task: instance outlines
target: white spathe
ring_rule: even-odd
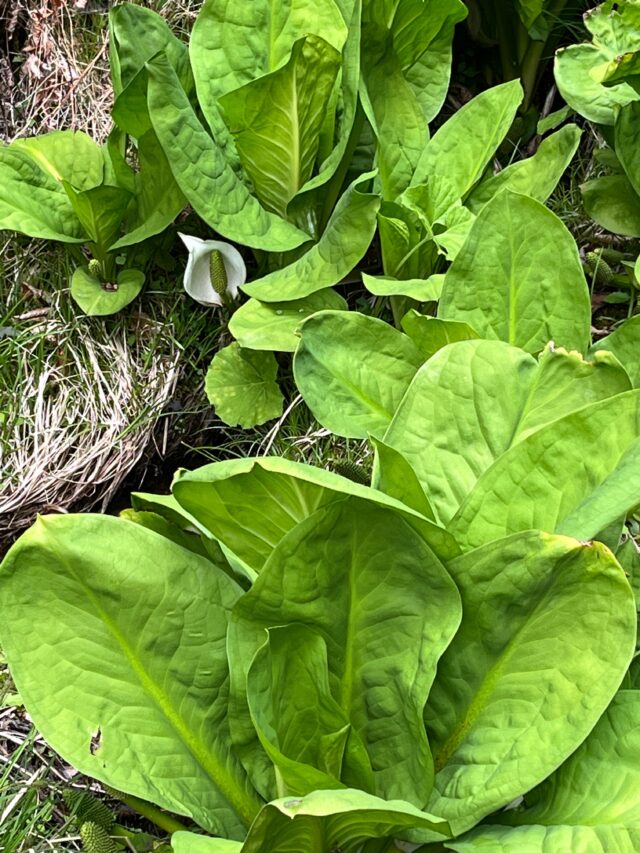
[[[221,253],[227,277],[227,292],[234,300],[237,295],[239,286],[246,282],[246,267],[241,255],[237,249],[229,243],[213,240],[205,240],[185,234],[179,233],[180,238],[189,252],[189,256],[184,276],[184,286],[187,293],[195,300],[204,306],[219,306],[223,305],[222,297],[214,289],[211,282],[210,267],[210,256],[212,252],[217,250]]]

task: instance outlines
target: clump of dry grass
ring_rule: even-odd
[[[150,364],[145,364],[138,347],[130,343],[125,329],[119,329],[112,335],[105,326],[94,328],[93,334],[78,337],[76,327],[54,316],[36,322],[11,340],[12,356],[8,369],[21,377],[19,394],[12,395],[12,407],[4,413],[3,439],[0,443],[0,539],[7,538],[33,521],[36,513],[65,511],[72,506],[79,511],[98,505],[103,511],[144,452],[153,434],[156,420],[173,397],[177,383],[179,354],[177,348],[158,354]],[[38,370],[29,369],[36,361]]]
[[[107,12],[115,3],[110,0],[0,0],[0,138],[5,141],[59,129],[84,130],[100,143],[105,139],[111,127],[110,112],[112,97],[109,74]],[[199,0],[132,0],[161,13],[175,32],[186,37],[201,5]]]
[[[156,424],[174,396],[179,378],[181,353],[169,321],[146,315],[140,310],[126,321],[79,318],[69,304],[66,288],[51,286],[58,279],[66,280],[67,261],[63,254],[25,252],[9,261],[10,251],[4,244],[5,265],[0,278],[0,298],[8,308],[0,322],[0,545],[30,523],[37,512],[79,510],[99,506],[104,509],[145,451],[156,431]],[[46,278],[37,267],[47,263]]]

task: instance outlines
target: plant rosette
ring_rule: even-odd
[[[71,296],[86,315],[93,316],[106,316],[116,313],[135,299],[144,285],[145,277],[143,271],[132,269],[121,270],[115,281],[103,281],[95,273],[91,266],[79,266],[74,272],[71,279]]]
[[[201,304],[208,307],[221,306],[237,298],[238,289],[247,280],[246,267],[240,252],[231,244],[214,240],[203,240],[199,238],[179,233],[181,239],[190,254],[184,276],[184,287],[188,295]]]

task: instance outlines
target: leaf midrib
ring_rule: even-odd
[[[63,554],[58,554],[60,558],[81,588],[85,590],[86,595],[101,620],[117,642],[124,656],[144,690],[156,705],[169,725],[178,735],[181,741],[186,747],[218,791],[222,794],[236,816],[248,827],[255,817],[260,807],[260,803],[253,803],[238,790],[236,783],[224,766],[216,761],[212,753],[200,739],[194,736],[178,715],[173,712],[170,698],[155,682],[138,660],[125,636],[101,605],[97,597]]]

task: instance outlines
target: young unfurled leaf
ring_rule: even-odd
[[[332,695],[366,748],[372,765],[375,793],[386,798],[400,798],[423,806],[431,789],[431,759],[421,715],[439,658],[457,628],[460,617],[455,586],[423,540],[397,512],[354,498],[319,509],[285,536],[273,551],[254,585],[234,610],[229,646],[237,716],[243,697],[243,685],[237,678],[264,641],[264,627],[297,623],[319,633],[326,640],[329,677]],[[402,547],[403,560],[394,558]]]
[[[234,141],[242,164],[252,183],[256,195],[267,210],[271,210],[285,218],[288,204],[311,176],[318,151],[320,130],[339,69],[340,55],[328,42],[317,36],[309,35],[296,41],[286,65],[221,97],[218,103]]]

